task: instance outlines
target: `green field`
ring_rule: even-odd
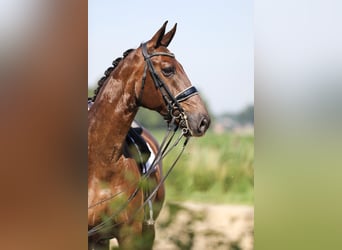
[[[220,203],[226,203],[253,204],[254,200],[254,170],[253,166],[254,154],[254,135],[239,135],[230,133],[216,134],[210,131],[204,137],[191,139],[179,161],[166,181],[166,199],[169,201],[183,201],[188,200],[201,202]],[[178,151],[175,150],[163,160],[165,173],[176,157]],[[160,141],[163,136],[163,132],[152,132]]]

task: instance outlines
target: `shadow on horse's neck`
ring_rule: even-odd
[[[125,67],[119,67],[113,71],[111,75],[106,81],[94,104],[88,113],[88,156],[90,163],[94,163],[94,165],[100,162],[103,163],[101,165],[110,167],[110,165],[118,160],[122,154],[122,147],[131,124],[138,110],[138,106],[136,102],[134,80],[131,72]]]

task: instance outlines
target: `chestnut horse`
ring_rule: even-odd
[[[185,137],[204,135],[210,124],[210,120],[207,110],[196,89],[191,83],[181,65],[167,48],[176,32],[176,25],[165,35],[166,21],[150,40],[136,49],[125,53],[122,60],[113,62],[115,67],[106,72],[106,77],[101,80],[102,86],[96,94],[95,101],[88,113],[88,249],[109,249],[109,239],[116,238],[121,249],[152,249],[154,226],[147,223],[144,195],[145,184],[141,182],[142,178],[136,162],[133,158],[126,157],[123,153],[125,139],[131,124],[140,106],[156,111],[162,115],[169,123],[174,123],[181,128]]]

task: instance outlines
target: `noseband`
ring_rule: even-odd
[[[177,119],[184,123],[183,134],[189,132],[191,135],[191,131],[189,127],[187,117],[184,110],[179,103],[186,100],[192,96],[198,94],[197,89],[193,86],[189,86],[191,87],[185,89],[179,93],[174,97],[171,92],[167,86],[155,71],[151,58],[155,56],[168,56],[173,58],[176,56],[171,53],[159,52],[148,54],[147,48],[147,44],[143,42],[142,47],[142,53],[144,57],[146,64],[144,70],[142,81],[142,87],[139,96],[139,102],[141,102],[144,87],[146,78],[147,70],[148,69],[155,85],[155,86],[160,92],[168,109],[168,120]]]

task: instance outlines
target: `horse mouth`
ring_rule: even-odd
[[[183,133],[186,137],[195,136],[193,137],[198,137],[203,136],[209,127],[210,125],[210,118],[206,115],[198,115],[194,120],[192,116],[188,116],[190,117],[186,119],[183,119],[180,123],[180,128],[182,129]]]
[[[203,136],[209,127],[210,125],[210,119],[208,115],[206,114],[199,114],[191,115],[193,114],[182,116],[181,115],[175,116],[178,118],[173,117],[169,114],[162,114],[163,117],[165,121],[169,124],[171,123],[176,125],[177,127],[181,129],[184,136],[188,137],[195,136],[193,137],[198,137]]]

